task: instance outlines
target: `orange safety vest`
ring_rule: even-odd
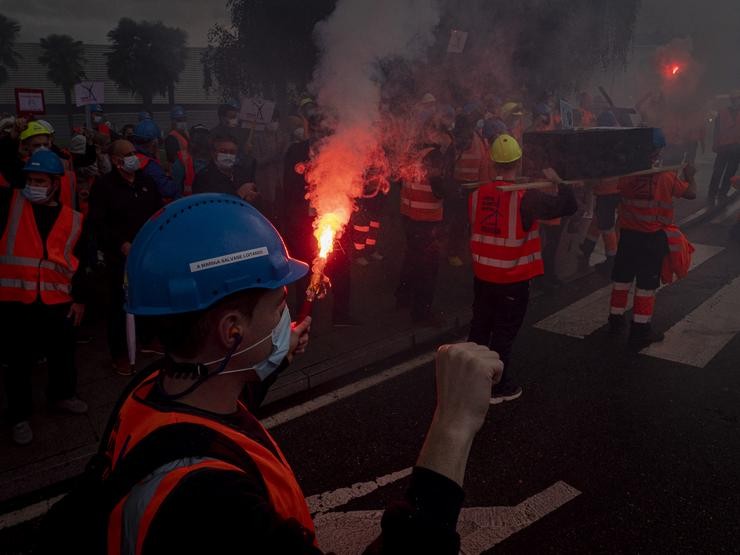
[[[470,197],[469,205],[472,233],[470,240],[474,275],[479,279],[487,282],[504,284],[526,281],[544,273],[544,268],[541,256],[541,243],[539,233],[539,227],[536,222],[528,232],[524,230],[520,211],[521,201],[525,191],[501,191],[497,187],[511,182],[497,180],[479,187]]]
[[[732,112],[727,108],[723,108],[719,113],[719,127],[714,142],[714,147],[720,147],[734,145],[740,145],[740,110]]]
[[[175,137],[178,142],[179,148],[177,155],[178,159],[184,167],[185,173],[183,185],[183,196],[188,196],[192,194],[192,187],[195,177],[194,162],[189,152],[189,144],[186,138],[176,130],[171,130],[169,135]]]
[[[489,155],[486,141],[478,133],[474,133],[472,143],[468,149],[462,153],[456,162],[453,175],[455,180],[461,182],[486,182],[491,179],[489,167]]]
[[[666,284],[670,284],[677,279],[681,279],[687,275],[690,269],[694,247],[676,225],[666,227],[665,232],[668,240],[669,252],[663,259],[661,273],[661,281]]]
[[[140,164],[139,170],[143,170],[149,163],[151,159],[146,155],[139,152],[134,153],[139,160]]]
[[[211,429],[237,443],[254,462],[266,486],[272,507],[282,519],[296,519],[303,527],[313,533],[314,527],[304,496],[290,467],[278,447],[265,430],[265,434],[272,443],[273,449],[269,449],[236,428],[206,417],[174,409],[162,411],[147,401],[147,396],[155,385],[158,372],[145,381],[124,401],[108,446],[107,454],[112,462],[112,471],[125,455],[148,435],[165,426],[183,423],[197,424]],[[205,468],[239,472],[244,471],[230,463],[211,458],[189,458],[171,462],[159,468],[149,477],[133,488],[114,508],[109,518],[107,542],[109,555],[139,555],[142,551],[147,534],[159,508],[168,496],[186,476],[192,472]],[[122,548],[127,543],[131,548],[125,552]],[[150,487],[152,483],[159,483],[156,488]],[[135,536],[124,537],[126,533]]]
[[[61,205],[60,213],[47,238],[45,250],[35,220],[32,204],[21,194],[20,190],[15,190],[11,200],[8,222],[0,242],[0,301],[19,302],[30,305],[39,297],[42,303],[49,305],[72,302],[71,291],[71,280],[79,265],[79,261],[72,253],[81,233],[83,216],[66,205]]]
[[[624,229],[629,229],[645,233],[653,233],[666,228],[674,223],[674,208],[673,197],[681,197],[688,187],[688,183],[681,180],[673,172],[664,172],[656,174],[619,179],[619,190],[622,196],[619,208],[619,228]]]
[[[402,181],[400,200],[401,200],[400,213],[415,221],[436,222],[442,221],[443,217],[443,201],[434,195],[431,185],[427,179],[422,179],[423,172],[421,170],[414,173],[419,177]],[[418,159],[419,163],[435,148],[425,148],[419,154]]]

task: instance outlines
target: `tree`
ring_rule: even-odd
[[[84,70],[83,66],[85,62],[83,54],[84,47],[82,41],[77,41],[67,35],[59,35],[53,34],[39,41],[43,52],[38,61],[47,67],[47,78],[63,90],[69,127],[73,128],[72,113],[73,115],[72,93],[73,87],[79,80]]]
[[[122,89],[141,96],[144,109],[151,110],[154,94],[168,94],[170,104],[174,104],[174,85],[179,79],[180,74],[184,68],[187,54],[186,46],[187,34],[179,28],[167,27],[161,22],[136,22],[128,18],[122,18],[116,27],[107,34],[112,46],[111,51],[106,54],[107,58],[108,75]]]
[[[209,34],[209,47],[203,58],[206,88],[212,87],[215,79],[224,98],[238,98],[240,94],[259,94],[276,99],[280,105],[284,105],[287,97],[288,79],[299,89],[304,89],[312,75],[317,56],[317,50],[312,37],[314,25],[332,12],[335,0],[306,0],[298,2],[294,0],[229,0],[232,29],[217,24]]]
[[[0,84],[4,83],[8,79],[9,75],[8,69],[16,70],[18,61],[21,59],[21,55],[14,49],[18,34],[20,31],[20,25],[14,20],[0,14]]]

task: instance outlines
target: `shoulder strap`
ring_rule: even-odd
[[[209,457],[235,465],[253,480],[267,496],[267,488],[256,464],[248,454],[232,440],[220,433],[205,426],[191,423],[179,423],[159,428],[139,442],[118,464],[115,469],[105,481],[111,508],[115,506],[134,486],[158,468],[166,464],[183,458],[200,457]]]

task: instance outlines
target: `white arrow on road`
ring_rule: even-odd
[[[318,542],[324,551],[332,551],[341,555],[359,555],[380,533],[380,522],[382,511],[327,512],[409,475],[411,467],[381,477],[373,481],[359,483],[308,498],[309,507],[314,517]],[[581,492],[564,482],[559,481],[543,491],[532,496],[515,506],[463,508],[458,523],[458,531],[461,537],[461,552],[465,555],[477,555],[493,547],[510,536],[532,524],[578,496]]]

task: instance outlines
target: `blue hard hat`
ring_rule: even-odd
[[[189,196],[170,203],[149,219],[137,234],[128,257],[126,270],[127,312],[137,315],[164,315],[193,312],[205,309],[226,296],[244,290],[256,288],[274,289],[294,282],[308,273],[308,264],[290,257],[280,235],[270,222],[248,203],[232,195],[209,193]]]
[[[653,128],[652,135],[652,139],[653,145],[655,149],[660,149],[666,147],[667,143],[664,133],[661,128]]]
[[[137,124],[134,129],[134,139],[141,142],[147,142],[161,138],[161,131],[155,122],[150,119],[145,119]]]
[[[26,172],[42,173],[56,175],[63,175],[65,170],[61,160],[55,153],[49,150],[37,150],[30,158],[23,169]]]
[[[184,108],[180,105],[177,105],[172,108],[171,113],[171,119],[182,119],[186,117],[186,112]]]
[[[138,115],[138,121],[140,122],[146,120],[152,120],[151,115],[149,112],[145,111],[141,111]]]
[[[614,113],[610,109],[605,111],[601,112],[597,118],[597,126],[602,127],[619,127],[618,121]]]
[[[102,105],[98,104],[93,104],[92,106],[91,104],[90,111],[92,113],[100,113],[104,112]]]
[[[549,115],[547,116],[551,115],[551,110],[549,106],[544,103],[540,103],[535,106],[534,110],[534,114],[540,116]]]

